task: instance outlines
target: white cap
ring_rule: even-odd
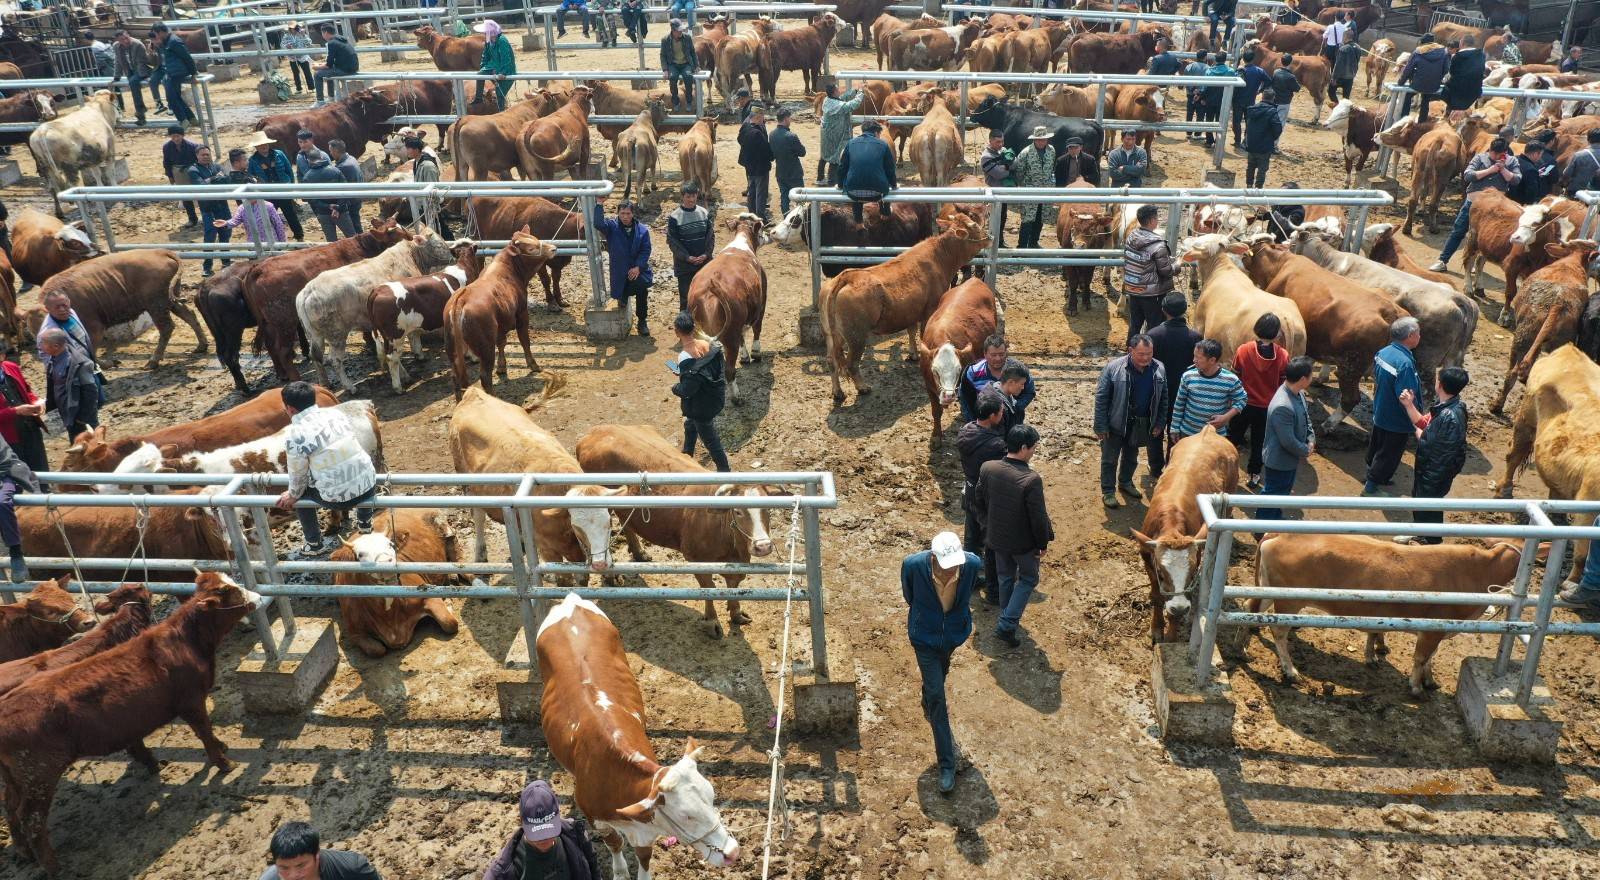
[[[949,530],[936,534],[932,541],[931,550],[940,568],[947,569],[959,566],[965,561],[965,552],[960,538],[954,533]]]

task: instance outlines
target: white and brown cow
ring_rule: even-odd
[[[611,851],[611,877],[630,877],[622,846],[624,840],[633,847],[639,864],[638,880],[650,880],[652,847],[659,838],[675,838],[715,868],[737,864],[742,847],[725,826],[715,804],[715,791],[696,765],[700,750],[691,737],[681,758],[668,766],[659,763],[645,728],[645,705],[617,629],[596,605],[571,593],[547,615],[539,628],[535,646],[543,685],[540,722],[552,756],[573,775],[574,802],[601,834]]]
[[[391,281],[375,286],[368,294],[365,306],[368,320],[373,330],[374,342],[380,369],[389,371],[395,393],[400,393],[404,384],[410,381],[400,362],[400,345],[402,338],[409,343],[412,356],[420,360],[424,356],[421,340],[422,333],[440,330],[443,326],[443,314],[446,303],[453,294],[478,277],[482,265],[474,241],[457,241],[451,248],[458,262],[437,273]]]
[[[373,531],[348,541],[328,558],[335,562],[359,562],[369,565],[393,565],[399,562],[454,562],[455,535],[437,511],[408,509],[385,511],[375,518]],[[445,598],[358,598],[342,597],[338,598],[343,634],[368,657],[380,657],[408,646],[421,619],[430,616],[447,636],[457,633],[460,623]],[[341,572],[334,575],[335,585],[373,585],[388,582],[396,575]],[[401,586],[416,587],[442,582],[443,575],[399,574]]]
[[[1191,607],[1186,592],[1192,574],[1196,571],[1207,531],[1196,496],[1234,492],[1238,483],[1238,452],[1234,445],[1208,424],[1199,434],[1186,437],[1172,447],[1171,458],[1158,481],[1141,528],[1131,531],[1150,581],[1152,613],[1150,636],[1152,642],[1177,639],[1177,623]]]
[[[746,363],[760,358],[760,339],[767,297],[767,276],[756,254],[760,245],[767,242],[761,218],[749,213],[742,213],[728,222],[726,227],[734,232],[734,238],[695,275],[687,294],[688,309],[700,331],[720,340],[724,349],[725,374],[733,402],[739,404],[742,398],[736,379],[745,329],[752,331],[752,344],[741,360]]]
[[[936,443],[942,433],[943,410],[955,403],[963,370],[983,357],[985,341],[996,331],[997,319],[996,298],[992,289],[979,277],[973,277],[946,292],[928,319],[918,340],[919,363],[932,411],[932,438]]]
[[[634,560],[647,559],[638,540],[677,550],[689,562],[749,562],[752,556],[764,557],[773,552],[762,507],[724,509],[652,509],[623,516],[623,532]],[[576,444],[577,459],[586,473],[679,473],[706,472],[700,465],[652,427],[640,425],[596,425]],[[706,485],[650,486],[653,496],[704,495],[709,488],[718,496],[739,494],[757,499],[766,493],[759,487],[738,488],[731,484],[719,484],[715,473],[708,472]],[[712,636],[721,638],[724,631],[711,600],[705,600],[704,616]],[[735,631],[751,621],[735,600],[727,601],[730,624]],[[745,575],[725,574],[723,578],[730,589],[737,587]],[[712,574],[695,574],[701,588],[714,587]]]

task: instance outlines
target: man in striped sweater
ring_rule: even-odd
[[[1222,347],[1216,339],[1203,339],[1194,347],[1195,364],[1182,375],[1171,419],[1171,436],[1175,444],[1187,436],[1199,433],[1209,423],[1219,434],[1226,435],[1228,423],[1243,411],[1247,403],[1246,392],[1238,376],[1221,365]]]

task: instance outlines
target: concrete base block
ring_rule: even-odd
[[[1186,642],[1157,644],[1153,653],[1152,670],[1152,689],[1155,695],[1157,720],[1162,739],[1225,746],[1234,745],[1233,726],[1235,708],[1228,676],[1220,668],[1220,660],[1213,658],[1218,668],[1210,684],[1200,687],[1195,677],[1194,656]]]
[[[0,186],[8,186],[18,183],[22,177],[22,173],[19,164],[15,161],[8,159],[0,160]]]
[[[376,177],[378,168],[378,164],[376,154],[369,154],[361,159],[360,166],[363,180],[370,181]]]
[[[207,72],[214,76],[213,84],[230,82],[238,78],[240,70],[238,65],[234,64],[212,64]]]
[[[632,311],[623,309],[596,309],[590,308],[585,310],[585,322],[586,334],[591,341],[615,341],[627,338],[632,325]]]
[[[292,714],[304,712],[312,705],[317,691],[328,679],[338,665],[339,655],[334,624],[326,618],[298,618],[295,630],[286,637],[282,620],[273,620],[271,636],[279,651],[279,660],[268,660],[259,646],[240,661],[237,671],[238,684],[246,711],[255,714]]]
[[[859,721],[859,695],[853,656],[842,639],[829,638],[827,643],[829,676],[817,675],[810,667],[794,669],[790,725],[797,734],[848,737],[857,733]]]
[[[806,307],[800,312],[798,324],[798,333],[801,346],[808,349],[819,350],[825,347],[825,336],[822,326],[820,315],[814,308]]]
[[[270,82],[263,80],[257,86],[258,98],[260,104],[267,105],[272,105],[280,102],[277,90]]]
[[[501,668],[495,674],[495,682],[501,720],[503,724],[530,723],[536,726],[540,723],[540,706],[542,695],[542,681],[536,660],[530,659],[523,631],[519,630],[512,640]]]
[[[660,82],[655,80],[631,80],[631,87],[633,91],[651,91],[660,87]]]
[[[131,174],[126,157],[118,157],[113,161],[112,176],[113,180],[112,185],[119,186],[124,184],[131,179]]]
[[[1211,184],[1223,188],[1234,188],[1237,177],[1236,172],[1227,170],[1206,170],[1204,177],[1204,183]]]
[[[409,53],[404,50],[383,50],[380,54],[381,61],[387,63],[405,61],[408,57]]]
[[[1457,687],[1457,702],[1467,726],[1483,755],[1492,761],[1551,764],[1556,761],[1556,751],[1564,724],[1564,718],[1541,677],[1536,677],[1527,709],[1517,704],[1516,697],[1521,671],[1520,664],[1512,662],[1507,675],[1496,677],[1493,672],[1494,659],[1483,657],[1466,657],[1461,664]]]
[[[540,51],[544,48],[543,41],[543,34],[530,31],[523,34],[522,41],[522,49],[526,52]]]

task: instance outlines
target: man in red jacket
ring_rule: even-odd
[[[1246,390],[1247,404],[1239,416],[1231,422],[1228,436],[1239,449],[1249,437],[1248,486],[1252,491],[1259,491],[1262,484],[1263,454],[1267,409],[1284,378],[1289,360],[1289,352],[1275,342],[1281,330],[1281,321],[1274,313],[1266,313],[1259,317],[1254,327],[1255,341],[1243,343],[1235,352],[1233,368]]]

